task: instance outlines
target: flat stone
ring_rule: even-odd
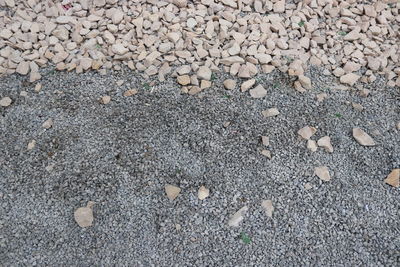
[[[242,83],[241,87],[241,91],[244,92],[250,89],[251,88],[252,88],[256,81],[255,79],[251,79],[249,80],[248,80]]]
[[[384,181],[385,183],[390,185],[396,188],[398,188],[400,185],[400,169],[393,169],[391,172]]]
[[[210,70],[211,69],[205,66],[201,66],[198,70],[197,73],[198,78],[201,79],[207,80],[211,80],[212,71]]]
[[[329,136],[325,136],[321,138],[320,138],[317,143],[318,145],[319,146],[324,148],[327,152],[332,153],[333,151],[333,146],[331,144],[331,138]]]
[[[228,225],[232,227],[238,227],[240,223],[244,218],[245,213],[248,211],[248,207],[246,206],[244,206],[236,212],[236,213],[231,216],[228,222]]]
[[[307,126],[306,126],[302,128],[297,132],[303,139],[308,140],[316,133],[317,129],[313,127]]]
[[[226,79],[223,83],[223,84],[225,88],[225,89],[232,90],[236,87],[236,81],[231,79]]]
[[[357,82],[360,77],[359,75],[353,73],[349,73],[340,77],[340,82],[344,84],[348,84],[348,85],[352,86]]]
[[[267,92],[262,85],[259,85],[254,88],[255,89],[250,89],[249,92],[251,97],[254,98],[264,98],[267,94]]]
[[[269,109],[262,111],[262,115],[265,117],[271,117],[276,116],[280,114],[279,110],[276,108],[269,108]]]
[[[375,146],[376,144],[372,138],[371,136],[370,136],[361,129],[359,128],[353,128],[352,133],[353,131],[353,136],[359,144],[363,145],[364,146]]]
[[[7,107],[11,105],[12,101],[13,100],[9,97],[3,97],[0,101],[0,106],[5,107]]]
[[[191,80],[189,75],[181,75],[183,76],[178,76],[177,78],[177,82],[181,85],[186,85],[190,84]]]
[[[165,185],[165,191],[168,198],[168,199],[172,201],[176,199],[179,194],[180,194],[181,190],[179,187],[172,185],[169,184]]]
[[[321,180],[326,181],[330,181],[331,179],[330,172],[329,174],[329,169],[325,166],[319,166],[321,167],[316,167],[314,170],[314,174],[320,178]]]

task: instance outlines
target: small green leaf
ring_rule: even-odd
[[[229,95],[225,95],[222,97],[229,99],[232,97]]]
[[[338,34],[338,35],[343,36],[345,36],[347,33],[343,31],[339,31]]]
[[[151,87],[149,83],[143,83],[143,85],[142,85],[145,90],[149,90]]]
[[[304,21],[300,21],[298,24],[300,27],[304,26],[305,22]]]
[[[103,47],[99,44],[97,44],[94,46],[98,49],[101,49]]]
[[[251,239],[246,233],[242,232],[240,235],[241,240],[246,244],[250,244],[251,243]]]
[[[214,81],[215,81],[217,77],[216,77],[215,73],[212,73],[211,75],[211,79],[209,80]]]
[[[339,113],[337,113],[334,115],[338,118],[341,118],[343,116]]]

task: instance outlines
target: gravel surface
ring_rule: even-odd
[[[350,266],[395,266],[400,261],[400,190],[382,183],[390,171],[400,166],[400,133],[395,126],[400,119],[399,88],[385,88],[380,78],[371,87],[371,96],[361,98],[356,88],[350,91],[334,90],[333,80],[313,69],[307,74],[312,80],[314,89],[302,94],[295,91],[285,75],[276,72],[256,79],[269,91],[265,99],[251,99],[248,93],[241,93],[238,88],[226,91],[221,83],[230,76],[220,75],[212,87],[194,96],[184,95],[172,80],[151,86],[130,72],[118,72],[103,76],[93,72],[82,74],[60,73],[45,69],[42,73],[43,89],[37,94],[25,78],[15,75],[0,78],[0,97],[10,96],[13,102],[9,107],[0,107],[0,257],[2,266],[111,266],[261,266],[270,265],[291,266],[295,265]],[[329,153],[320,148],[314,154],[306,149],[306,142],[298,137],[297,130],[307,125],[318,128],[314,141],[326,135],[331,136],[334,153]],[[74,209],[86,205],[88,201],[94,201],[94,225],[88,228],[80,228],[73,219]],[[364,147],[358,144],[351,135],[352,127],[360,127],[375,139],[376,147]],[[250,207],[238,228],[227,226],[228,218],[243,206]],[[314,168],[322,165],[329,167],[332,179],[326,183],[313,175]],[[182,190],[174,202],[167,199],[163,188],[167,183],[179,186]],[[270,137],[271,160],[260,154],[262,134]],[[272,218],[267,217],[260,203],[270,198],[275,208]],[[197,197],[197,190],[202,184],[210,189],[210,196],[201,202]],[[274,106],[281,112],[277,117],[264,118],[260,112]],[[129,97],[122,96],[124,91],[136,87],[140,93]],[[322,102],[316,102],[316,93],[326,92],[329,97]],[[99,103],[98,98],[110,94],[111,102],[106,105]],[[53,126],[46,130],[41,125],[49,118],[53,118]],[[352,108],[351,102],[361,103],[365,109],[361,112]],[[242,233],[250,237],[252,241],[247,245],[240,237]],[[31,140],[36,140],[36,146],[30,151],[26,147]],[[116,86],[116,80],[125,80],[124,85]],[[29,96],[19,96],[24,89]],[[307,182],[313,188],[306,190]],[[229,127],[222,126],[229,121]]]

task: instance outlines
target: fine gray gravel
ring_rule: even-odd
[[[400,263],[400,191],[382,182],[392,169],[400,167],[400,131],[394,126],[400,119],[400,88],[384,88],[380,79],[371,86],[371,95],[366,98],[360,97],[356,88],[348,91],[332,90],[333,79],[314,69],[308,74],[314,82],[314,89],[303,94],[294,91],[287,77],[277,72],[256,78],[269,92],[265,99],[251,99],[247,93],[223,90],[222,81],[229,76],[218,77],[213,88],[206,90],[197,96],[184,95],[172,80],[151,86],[130,72],[119,72],[104,76],[93,72],[82,74],[62,73],[43,70],[43,90],[36,94],[26,78],[15,75],[0,78],[0,97],[10,96],[14,102],[8,108],[0,107],[0,257],[2,266],[284,266],[394,266]],[[329,134],[335,151],[331,154],[320,149],[313,154],[307,150],[305,141],[300,140],[296,131],[307,125],[318,127],[315,139]],[[93,227],[82,229],[74,222],[73,211],[89,201],[95,201]],[[362,147],[351,136],[352,127],[360,127],[376,139],[377,147]],[[239,228],[228,227],[227,222],[230,216],[246,204],[250,208]],[[324,183],[312,174],[315,166],[328,165],[333,179]],[[175,201],[168,201],[164,191],[165,183],[181,186],[182,192]],[[261,155],[260,135],[270,136],[272,161]],[[266,199],[271,199],[275,207],[273,218],[268,218],[259,203]],[[204,201],[197,200],[197,190],[202,184],[211,189],[211,195]],[[263,118],[260,111],[276,106],[282,114],[272,118]],[[123,98],[122,93],[129,88],[139,88],[139,94]],[[329,97],[319,104],[314,95],[325,91]],[[108,105],[101,105],[97,99],[108,94],[112,99]],[[54,127],[44,130],[41,123],[53,117]],[[361,103],[366,110],[360,112],[352,108],[351,102]],[[253,242],[245,244],[240,238],[241,233],[247,234]],[[36,147],[28,152],[27,145],[31,139],[36,140]],[[115,84],[120,78],[126,81],[121,87]],[[18,95],[24,90],[28,92],[27,98]],[[304,189],[305,183],[311,183],[312,189]],[[226,128],[222,125],[228,121],[232,123]]]

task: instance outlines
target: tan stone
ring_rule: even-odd
[[[236,87],[236,81],[231,79],[226,79],[223,83],[223,84],[225,88],[225,89],[232,90]]]
[[[165,185],[165,191],[168,198],[168,199],[172,201],[176,199],[176,197],[180,194],[181,190],[179,187],[172,185],[169,184]]]
[[[309,140],[312,136],[313,135],[316,133],[317,129],[313,127],[307,126],[306,126],[302,128],[296,132],[304,139]]]
[[[330,172],[329,174],[329,169],[325,166],[319,166],[321,167],[316,167],[314,170],[314,175],[318,176],[321,180],[326,181],[330,181],[331,179]]]
[[[391,172],[384,181],[385,183],[390,185],[396,188],[398,188],[400,185],[400,169],[393,169]]]
[[[364,146],[374,146],[376,145],[374,141],[371,136],[370,136],[361,129],[359,128],[353,128],[352,133],[353,131],[353,136],[359,144],[363,145]]]
[[[178,76],[177,78],[177,82],[181,85],[186,85],[190,84],[191,80],[189,75],[181,75],[183,76]]]

